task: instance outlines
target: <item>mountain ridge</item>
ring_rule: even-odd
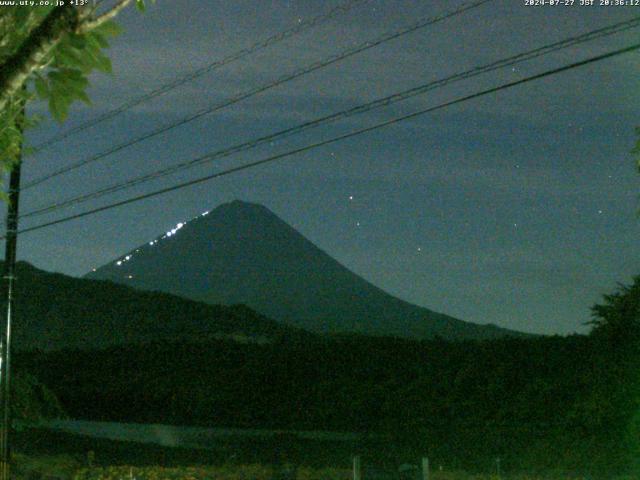
[[[313,334],[274,321],[242,305],[223,306],[205,304],[166,293],[142,291],[108,281],[81,279],[62,274],[43,271],[26,262],[18,262],[15,298],[15,312],[12,331],[14,347],[20,350],[54,350],[64,348],[88,349],[165,340],[193,342],[227,339],[248,343],[267,343],[284,337],[305,339]]]
[[[244,304],[266,316],[296,327],[319,333],[353,333],[423,339],[438,337],[457,340],[494,338],[507,335],[520,336],[525,334],[490,325],[473,324],[407,302],[389,294],[347,268],[306,238],[265,206],[236,200],[219,206],[175,227],[145,244],[137,247],[118,259],[96,269],[84,277],[107,280],[145,290],[162,291],[211,304]]]

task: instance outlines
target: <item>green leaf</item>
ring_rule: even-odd
[[[106,73],[112,73],[112,65],[111,60],[107,57],[101,54],[97,57],[98,62],[95,68]]]
[[[36,91],[40,99],[44,99],[48,98],[49,94],[49,87],[46,80],[41,76],[37,75],[34,82]]]
[[[85,65],[83,69],[85,73],[95,68],[110,73],[111,71],[110,66],[105,63],[105,57],[102,52],[99,46],[92,42],[88,42],[86,47],[84,51],[84,59]]]
[[[76,94],[79,99],[84,103],[88,105],[92,105],[90,98],[89,98],[84,90],[80,91],[77,91]]]
[[[70,34],[68,37],[70,45],[79,50],[81,50],[85,48],[87,40],[85,35]]]
[[[95,31],[88,34],[86,38],[87,38],[87,42],[91,44],[96,48],[100,49],[101,48],[108,48],[109,44],[103,35]]]
[[[136,0],[136,5],[137,9],[141,12],[143,12],[147,9],[146,8],[144,0]]]
[[[62,42],[56,50],[55,57],[55,65],[61,67],[76,67],[83,68],[83,70],[90,69],[91,66],[87,63],[87,59],[85,55],[83,55],[81,51],[74,48],[67,42]]]
[[[93,30],[93,32],[103,35],[108,36],[116,36],[120,34],[122,30],[114,21],[110,21],[104,23]]]
[[[68,104],[65,100],[64,95],[51,95],[49,98],[49,108],[55,120],[61,123],[67,118],[68,112]]]
[[[88,81],[84,74],[80,70],[76,69],[58,69],[60,70],[51,72],[50,76],[57,82],[62,84],[67,87],[72,88],[77,88],[84,89],[88,85]]]

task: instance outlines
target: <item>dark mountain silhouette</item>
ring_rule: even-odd
[[[386,293],[349,270],[321,250],[264,206],[234,201],[177,226],[169,232],[88,274],[86,278],[105,279],[150,291],[161,291],[212,304],[245,304],[268,317],[315,332],[351,332],[425,339],[440,336],[447,339],[480,339],[519,334],[491,325],[480,325],[466,322],[410,304]]]
[[[242,305],[228,306],[210,305],[159,292],[146,292],[110,282],[74,278],[69,276],[42,271],[24,262],[19,262],[17,271],[15,316],[13,322],[13,345],[17,350],[74,348],[87,349],[153,341],[196,342],[230,338],[245,342],[267,342],[284,337],[307,337],[311,334],[275,322]]]

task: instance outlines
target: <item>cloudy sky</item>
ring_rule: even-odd
[[[131,205],[21,236],[18,256],[44,269],[80,276],[183,220],[228,201],[239,199],[264,204],[339,261],[374,284],[403,299],[465,320],[540,333],[585,332],[591,304],[639,272],[638,179],[632,155],[638,116],[640,53],[634,52],[509,89],[273,163]],[[524,0],[495,0],[463,14],[396,39],[242,101],[23,192],[21,210],[25,212],[341,110],[639,15],[640,7],[568,6],[526,6]],[[345,1],[160,0],[143,15],[131,8],[118,18],[124,33],[112,41],[113,75],[96,74],[92,78],[92,107],[77,106],[62,127],[49,120],[28,135],[34,145],[190,72],[331,10]],[[369,0],[332,19],[211,72],[25,160],[24,183],[254,88],[389,32],[397,31],[418,20],[461,6],[461,1]],[[383,109],[356,116],[53,214],[24,219],[21,226],[27,227],[325,139],[601,53],[638,42],[640,29],[633,29],[441,88]]]

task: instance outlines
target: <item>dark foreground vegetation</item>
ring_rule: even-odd
[[[53,350],[78,347],[96,349],[117,345],[147,342],[151,340],[168,339],[181,342],[197,342],[208,339],[225,338],[257,343],[286,336],[291,339],[308,337],[312,335],[301,330],[281,324],[241,305],[232,306],[210,305],[196,302],[160,292],[145,292],[106,281],[84,280],[60,274],[42,271],[25,262],[18,262],[17,269],[16,298],[13,342],[16,348],[22,350]]]
[[[589,336],[522,338],[478,342],[414,341],[354,336],[282,340],[266,344],[244,344],[228,340],[193,343],[156,342],[91,351],[72,350],[18,354],[17,367],[35,375],[54,392],[71,418],[130,422],[307,430],[339,430],[382,433],[395,450],[417,456],[424,454],[448,467],[472,470],[488,470],[499,456],[506,471],[591,473],[599,478],[630,471],[638,453],[640,280],[606,298],[602,305],[594,307],[594,328]]]

